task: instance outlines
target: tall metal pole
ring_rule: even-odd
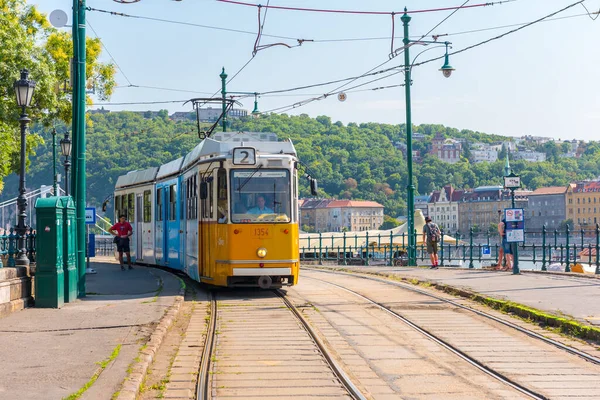
[[[16,227],[16,231],[19,236],[18,243],[19,254],[15,262],[16,266],[28,266],[29,264],[25,242],[25,237],[27,229],[26,221],[27,213],[27,200],[25,195],[26,189],[25,180],[26,166],[26,136],[27,124],[31,121],[26,113],[26,107],[23,105],[21,115],[19,120],[20,124],[21,143],[20,156],[20,168],[19,191],[19,195],[17,200],[18,208],[18,222]]]
[[[407,189],[407,208],[408,230],[408,266],[416,265],[416,238],[414,230],[414,195],[415,187],[413,183],[412,146],[412,132],[411,109],[411,95],[410,91],[411,81],[411,74],[409,50],[409,24],[411,17],[407,15],[405,7],[405,12],[401,18],[404,28],[404,64],[405,86],[406,110],[406,123],[407,157],[408,178]]]
[[[226,79],[228,75],[225,72],[223,66],[221,75],[220,76],[222,84],[222,88],[221,92],[222,96],[222,124],[223,132],[226,132],[227,123],[226,104]]]
[[[59,196],[58,189],[57,175],[56,150],[56,130],[57,129],[53,128],[52,133],[52,146],[53,168],[53,188],[54,196]]]
[[[519,274],[520,272],[519,266],[518,247],[518,243],[513,243],[513,274]],[[515,200],[514,189],[511,189],[511,201],[512,207],[514,210],[515,206]]]
[[[76,262],[78,273],[78,297],[85,297],[86,289],[85,275],[86,271],[85,249],[86,237],[85,217],[86,195],[86,149],[85,126],[86,74],[86,31],[85,26],[86,0],[74,0],[73,7],[73,29],[74,59],[73,74],[74,78],[73,91],[73,158],[72,189],[76,207]]]

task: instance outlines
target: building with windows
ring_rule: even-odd
[[[510,206],[510,195],[508,191],[504,190],[502,186],[482,186],[464,194],[459,204],[459,225],[458,230],[464,235],[468,235],[472,226],[476,232],[487,232],[492,223],[497,224],[500,220],[498,211]]]
[[[458,204],[462,198],[465,190],[458,190],[452,187],[452,185],[446,185],[442,190],[434,191],[430,197],[428,204],[428,216],[432,218],[433,222],[437,223],[440,228],[444,228],[446,231],[455,232],[458,228],[459,220],[458,216],[459,216]]]
[[[572,219],[575,229],[595,229],[596,224],[600,222],[598,218],[600,210],[600,181],[586,181],[568,185],[566,191],[566,219]]]
[[[428,205],[431,195],[421,195],[419,196],[415,196],[414,199],[414,204],[415,210],[421,210],[422,213],[425,218],[429,215],[428,210]]]
[[[216,122],[222,114],[222,107],[215,108],[211,107],[205,108],[198,108],[197,113],[200,122]],[[248,111],[244,109],[237,109],[233,108],[227,114],[228,118],[239,118],[244,117],[248,115]]]
[[[377,229],[383,224],[384,216],[384,206],[374,201],[343,200],[325,199],[310,199],[304,201],[300,207],[300,226],[308,226],[318,232],[363,231]]]
[[[525,227],[527,232],[532,232],[541,233],[545,224],[548,232],[552,232],[553,230],[558,228],[562,221],[566,220],[566,200],[567,186],[555,186],[549,187],[539,188],[529,194],[527,208],[525,211]]]
[[[430,154],[434,155],[439,159],[445,162],[451,163],[455,163],[460,161],[461,151],[462,153],[462,147],[460,142],[456,140],[452,139],[445,139],[442,134],[438,133],[432,140],[432,145]]]
[[[530,162],[539,162],[546,161],[546,154],[541,152],[537,152],[528,150],[523,150],[525,151],[517,151],[513,153],[513,156],[515,160],[522,160]]]

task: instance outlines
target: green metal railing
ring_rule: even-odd
[[[341,236],[337,234],[321,233],[301,239],[300,256],[301,261],[335,262],[342,265],[408,265],[408,233],[372,235],[367,232],[363,234],[343,232]],[[525,241],[518,244],[519,258],[523,269],[538,269],[546,272],[550,266],[557,264],[567,272],[571,271],[573,264],[584,264],[595,268],[595,273],[600,275],[600,224],[597,224],[595,229],[574,231],[567,225],[563,231],[554,230],[549,232],[545,225],[541,231],[530,231],[525,233]],[[471,227],[466,238],[457,233],[443,233],[438,247],[439,265],[467,265],[470,269],[489,261],[496,265],[501,245],[498,235],[485,234],[477,236]],[[417,261],[422,263],[429,259],[425,244],[416,244]],[[454,236],[452,241],[445,240],[444,234]],[[415,243],[421,234],[414,232]],[[490,255],[484,255],[483,249],[487,249]]]
[[[19,236],[11,227],[9,233],[0,234],[0,268],[6,267],[16,267],[15,259],[19,252],[18,245]],[[26,250],[30,263],[34,263],[36,255],[36,235],[34,230],[34,233],[26,234],[25,239]]]

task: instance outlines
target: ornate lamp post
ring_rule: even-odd
[[[29,261],[25,244],[25,237],[27,229],[26,218],[27,200],[25,196],[26,189],[25,184],[26,150],[26,136],[27,126],[31,120],[26,113],[26,109],[30,104],[36,84],[34,81],[28,79],[29,73],[27,69],[23,69],[20,73],[22,77],[14,83],[14,87],[16,94],[17,105],[23,109],[19,120],[21,132],[20,167],[19,194],[17,201],[19,214],[16,229],[17,234],[19,235],[18,242],[19,253],[15,262],[17,266],[29,266]]]
[[[407,13],[406,7],[404,13],[401,19],[404,29],[404,38],[403,38],[405,87],[406,109],[407,170],[408,169],[407,195],[408,241],[408,265],[416,266],[416,238],[414,226],[414,215],[415,209],[414,198],[415,186],[413,182],[412,141],[411,99],[411,94],[410,90],[411,82],[411,67],[409,49],[412,44],[443,44],[439,42],[418,40],[420,41],[409,40],[409,23],[412,19]],[[447,79],[455,69],[449,65],[448,54],[448,48],[449,42],[443,42],[446,47],[445,62],[440,70]]]
[[[57,176],[56,155],[56,135],[57,133],[55,128],[53,128],[52,133],[52,146],[53,168],[53,190],[54,196],[59,196],[58,187]]]
[[[62,153],[65,158],[64,162],[65,174],[65,192],[68,197],[69,195],[69,176],[68,176],[70,165],[71,167],[70,157],[72,149],[72,143],[68,131],[66,131],[64,137],[60,142],[61,150]]]

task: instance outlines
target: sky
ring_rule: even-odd
[[[121,4],[111,0],[87,0],[88,7],[155,19],[127,18],[94,11],[87,11],[88,36],[100,37],[105,47],[101,61],[116,63],[119,67],[116,77],[118,85],[109,103],[177,101],[210,96],[221,88],[219,75],[223,66],[229,76],[228,91],[261,93],[347,78],[404,64],[404,55],[390,59],[392,20],[390,15],[323,13],[271,9],[262,11],[264,25],[260,45],[282,42],[295,46],[296,40],[267,37],[273,35],[306,40],[302,45],[290,48],[280,45],[266,48],[252,55],[258,29],[258,8],[209,0],[144,0],[131,4]],[[445,78],[439,70],[443,59],[413,67],[411,93],[413,124],[441,124],[452,127],[508,136],[534,135],[563,139],[597,140],[600,132],[600,81],[597,74],[600,58],[597,41],[600,36],[600,19],[592,20],[580,4],[553,17],[573,17],[538,23],[496,40],[451,56],[450,63],[456,69],[450,78]],[[515,0],[491,6],[460,9],[422,39],[432,41],[432,35],[442,35],[438,41],[450,41],[454,52],[517,28],[509,25],[531,22],[570,5],[577,0]],[[346,100],[342,102],[335,95],[286,111],[291,116],[305,113],[312,117],[327,115],[334,121],[348,122],[406,123],[405,88],[400,86],[378,90],[354,91],[350,88],[383,75],[355,80],[339,90],[346,90]],[[414,11],[461,5],[465,0],[406,0],[402,2],[383,0],[262,0],[263,5],[343,10],[399,12],[406,6],[411,16],[410,37],[418,40],[454,11],[410,13]],[[343,83],[274,95],[258,96],[258,109],[263,112],[287,106],[334,90]],[[147,110],[192,111],[191,106],[182,103],[110,105],[97,101],[109,110]],[[45,13],[62,8],[71,17],[72,0],[27,0]],[[422,51],[416,62],[444,55],[444,47],[414,45],[410,49],[411,62]],[[404,84],[403,72],[353,90],[359,90]],[[395,18],[395,48],[402,47],[402,23],[398,14]],[[600,0],[587,0],[583,3],[591,13],[600,11]],[[252,111],[254,97],[241,100],[244,109]],[[189,24],[248,31],[243,33],[193,26]],[[137,87],[131,85],[167,88],[175,90],[161,90]],[[466,5],[482,4],[483,0],[471,0]],[[370,39],[378,39],[342,41],[338,39]],[[168,23],[157,19],[180,22]]]

